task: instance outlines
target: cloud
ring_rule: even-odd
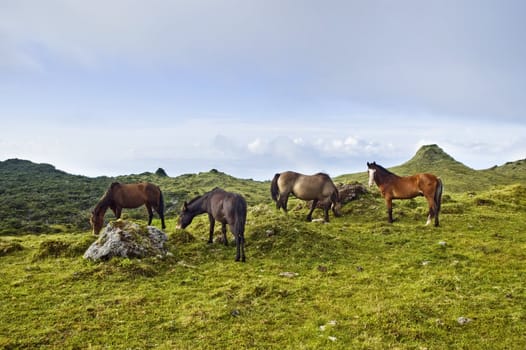
[[[520,120],[526,107],[522,92],[526,90],[526,45],[522,38],[526,25],[521,15],[526,9],[526,5],[519,1],[506,1],[506,6],[490,1],[432,1],[422,5],[421,1],[377,2],[332,1],[323,4],[265,0],[261,1],[111,1],[67,2],[56,0],[37,2],[20,0],[0,4],[0,67],[55,70],[55,65],[78,65],[94,70],[110,70],[117,66],[130,66],[136,69],[170,71],[178,75],[187,74],[191,80],[201,76],[214,85],[239,89],[235,94],[242,94],[246,86],[262,87],[262,94],[276,102],[284,100],[312,101],[315,106],[326,101],[351,100],[353,104],[374,105],[393,110],[419,111],[466,116],[471,118],[492,117]]]

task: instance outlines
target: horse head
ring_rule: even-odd
[[[369,183],[369,187],[373,187],[372,186],[375,180],[375,174],[377,169],[376,166],[376,162],[371,163],[367,162],[369,178],[368,185]]]
[[[179,229],[183,229],[187,227],[192,221],[195,215],[191,213],[189,209],[188,208],[188,203],[185,201],[182,208],[176,228]]]
[[[103,216],[104,216],[103,212],[99,210],[100,211],[93,210],[91,213],[90,219],[90,223],[93,229],[93,233],[96,237],[99,234],[102,228],[103,224]]]

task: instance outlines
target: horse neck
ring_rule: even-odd
[[[383,184],[389,181],[389,179],[395,178],[399,178],[400,177],[395,174],[390,172],[385,169],[381,168],[377,168],[375,174],[374,179],[377,185]]]
[[[194,215],[198,215],[207,212],[207,197],[209,196],[203,195],[193,200],[188,204],[187,205],[187,210]]]
[[[110,191],[107,191],[97,204],[94,209],[95,214],[96,213],[100,213],[102,211],[103,215],[105,213],[108,208],[109,207],[110,207],[112,200],[112,195]]]

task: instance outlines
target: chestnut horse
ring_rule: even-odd
[[[121,217],[122,208],[136,208],[140,206],[145,205],[149,214],[148,225],[151,225],[153,214],[152,208],[158,213],[161,219],[163,229],[166,229],[164,218],[164,202],[162,193],[159,187],[151,183],[146,182],[131,184],[122,184],[114,181],[110,186],[92,211],[90,221],[93,228],[93,234],[98,235],[103,225],[104,216],[108,208],[112,210],[117,219]]]
[[[439,216],[443,186],[441,179],[433,174],[425,173],[420,173],[410,176],[401,177],[391,172],[378,164],[368,162],[369,186],[375,182],[379,188],[387,206],[389,223],[393,223],[392,210],[392,199],[410,199],[419,196],[424,196],[428,202],[429,208],[429,212],[426,226],[430,223],[432,218],[434,218],[434,225],[439,227]]]
[[[328,212],[332,204],[332,209],[335,216],[340,216],[339,209],[341,205],[338,191],[328,174],[320,173],[313,175],[305,175],[291,171],[276,173],[271,183],[271,194],[272,198],[276,203],[278,210],[282,207],[286,213],[289,194],[293,194],[297,198],[309,201],[312,200],[312,205],[307,216],[307,221],[312,221],[312,214],[318,203],[319,202],[323,203],[324,215],[325,222],[329,222],[329,216]]]
[[[247,203],[243,196],[235,193],[227,192],[219,188],[214,188],[213,190],[195,198],[188,202],[184,202],[177,226],[178,229],[185,228],[191,223],[194,217],[201,214],[208,213],[208,216],[210,224],[209,237],[208,243],[213,243],[213,237],[215,222],[217,219],[222,225],[222,232],[224,244],[228,245],[226,234],[226,225],[228,224],[236,240],[236,247],[237,249],[235,261],[240,261],[245,262],[245,257],[244,246],[245,242],[244,235],[247,211]]]

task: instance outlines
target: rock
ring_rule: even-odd
[[[282,272],[278,275],[281,277],[292,278],[299,276],[299,274],[298,273],[290,272]]]
[[[324,273],[328,271],[328,268],[326,266],[320,265],[317,267],[318,271],[323,272],[324,272]]]
[[[338,184],[337,186],[339,193],[340,198],[342,205],[351,201],[358,199],[362,195],[368,193],[367,188],[363,185],[359,183],[354,183],[352,184]]]
[[[354,183],[350,184],[337,184],[338,191],[342,206],[343,205],[349,202],[358,199],[362,195],[368,193],[367,188],[363,185],[359,183]],[[327,204],[323,202],[318,202],[317,208],[322,208]],[[312,204],[312,200],[307,202],[307,207],[310,208]]]
[[[113,257],[136,258],[154,257],[159,255],[164,256],[167,252],[164,247],[167,237],[165,233],[152,226],[143,226],[122,220],[116,220],[109,223],[103,230],[99,237],[88,249],[84,254],[84,259],[101,260],[108,260]]]
[[[457,321],[459,325],[464,325],[469,323],[473,320],[462,316],[458,318]]]

